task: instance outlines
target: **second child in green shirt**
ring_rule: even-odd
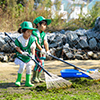
[[[41,53],[45,53],[45,52],[49,54],[50,54],[49,50],[49,46],[47,41],[47,37],[44,31],[46,30],[48,24],[49,25],[51,23],[51,19],[45,19],[44,17],[40,16],[36,18],[33,22],[36,26],[37,30],[32,32],[32,35],[36,37],[37,43],[36,41],[36,45],[38,45],[38,48],[40,46],[39,50],[40,48],[41,52],[40,52],[36,50],[35,51],[35,58],[39,64],[41,64],[42,67],[44,67],[44,61],[45,57],[41,57]],[[41,80],[40,76],[41,76],[42,69],[36,64],[33,70],[33,76],[32,81],[36,82],[36,83],[40,82],[44,82],[45,81]],[[36,49],[38,49],[37,47]],[[46,49],[43,49],[44,48]]]

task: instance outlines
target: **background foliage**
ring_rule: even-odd
[[[52,16],[52,12],[50,8],[51,8],[53,4],[52,4],[51,0],[1,0],[0,5],[0,31],[17,31],[17,28],[18,30],[20,24],[24,21],[29,21],[33,22],[34,19],[39,16],[44,16],[45,18],[49,18],[53,21],[52,22],[47,29],[49,30],[47,31],[52,31],[64,29],[66,30],[71,29],[69,30],[74,30],[78,28],[83,28],[88,29],[93,27],[94,25],[94,23],[97,17],[100,16],[100,2],[96,3],[94,7],[93,6],[92,10],[88,11],[88,15],[87,13],[84,17],[81,12],[80,16],[79,14],[79,19],[75,19],[75,20],[73,19],[67,22],[67,20],[62,20],[61,17],[65,15],[61,14],[59,14],[60,7],[61,3],[61,0],[56,0],[55,4],[57,9],[57,12],[56,10],[54,18],[51,18]],[[40,3],[37,6],[36,2]]]

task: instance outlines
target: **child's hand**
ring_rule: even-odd
[[[31,59],[35,59],[35,55],[30,56],[33,58]]]
[[[42,49],[41,52],[41,54],[46,54],[46,53],[45,49]]]
[[[51,55],[50,51],[47,51],[47,55]]]
[[[22,52],[22,55],[27,56],[28,54],[28,52],[24,52],[26,51]]]

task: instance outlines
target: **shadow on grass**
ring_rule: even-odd
[[[9,82],[5,83],[1,82],[3,83],[0,83],[0,88],[2,88],[6,89],[10,87],[19,87],[17,86],[16,86],[14,82],[8,83]],[[21,83],[22,86],[24,83]]]
[[[30,89],[32,91],[36,90],[38,92],[42,91],[46,91],[47,90],[46,83],[37,83],[33,85],[35,86]]]
[[[23,91],[29,90],[34,91],[34,90],[38,92],[42,91],[46,91],[47,90],[46,85],[45,83],[40,83],[42,84],[38,83],[40,84],[34,84],[34,86],[32,87],[27,87],[25,86],[25,82],[22,82],[20,87],[16,86],[14,82],[8,83],[4,82],[6,83],[3,82],[1,83],[0,84],[0,89],[6,89],[17,90],[25,90]],[[13,89],[11,89],[11,88],[12,88]]]

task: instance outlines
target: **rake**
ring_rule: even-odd
[[[71,82],[61,77],[58,77],[57,75],[50,73],[52,76],[53,77],[49,77],[45,72],[45,77],[47,89],[60,89],[69,87],[73,84]]]
[[[38,63],[39,67],[41,67],[45,73],[46,72],[50,77],[52,77],[49,72],[44,69],[39,63],[28,54],[26,55],[32,59],[30,60],[33,60],[37,65]],[[15,41],[5,32],[4,31],[5,35],[6,35],[10,38],[13,43],[15,44]],[[25,50],[20,49],[23,51]]]
[[[100,69],[95,69],[95,71],[92,71],[88,69],[84,69],[76,66],[61,59],[57,57],[50,54],[45,53],[47,54],[47,55],[56,59],[64,63],[74,67],[75,69],[80,71],[87,75],[92,79],[99,81],[100,79],[100,72],[98,70]],[[38,51],[40,51],[39,49]]]
[[[64,62],[64,63],[74,67],[76,69],[77,69],[82,72],[89,76],[90,78],[96,80],[100,80],[100,72],[98,70],[100,69],[95,69],[95,71],[90,71],[89,69],[85,69],[78,67],[77,67],[74,65],[63,60],[55,56],[48,54],[49,56],[54,58],[60,61]]]
[[[41,67],[45,73],[45,78],[47,89],[53,89],[54,88],[59,89],[68,87],[72,85],[73,84],[69,81],[63,78],[48,72],[48,71],[45,70],[36,60],[32,59],[32,58],[28,53],[27,57],[28,55],[35,63],[39,65],[39,67]],[[5,31],[4,34],[8,36],[15,45],[15,42]]]

